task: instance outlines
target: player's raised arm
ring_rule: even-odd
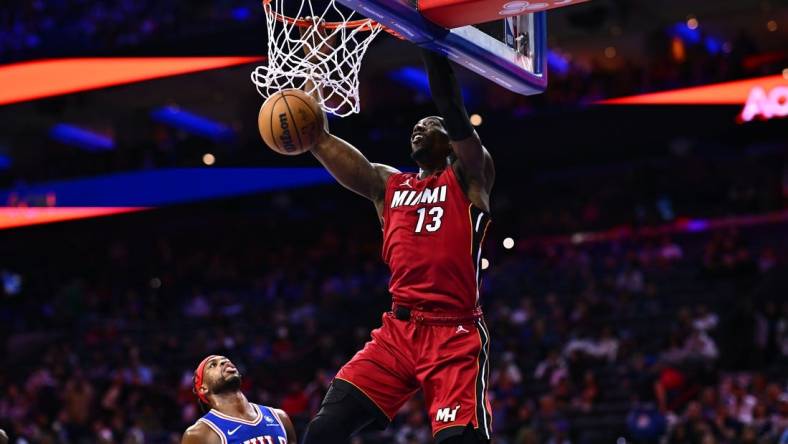
[[[326,132],[311,152],[341,185],[371,200],[377,204],[384,199],[386,181],[391,174],[399,172],[395,169],[385,165],[372,163],[354,146],[343,140]]]
[[[492,189],[494,178],[494,169],[491,157],[482,144],[478,135],[472,125],[466,111],[458,82],[449,61],[445,57],[425,49],[421,49],[422,57],[428,74],[431,93],[434,102],[442,118],[449,137],[452,148],[459,161],[466,179],[479,185],[488,192]]]
[[[391,174],[399,172],[395,169],[385,165],[371,163],[356,147],[340,138],[330,134],[327,118],[324,111],[323,119],[324,123],[324,132],[311,152],[341,185],[371,200],[379,207],[385,196],[386,181]],[[305,39],[303,51],[308,55],[314,51],[328,52],[332,50],[331,46],[333,42],[325,37],[325,32],[311,33],[302,30],[302,35],[310,35],[312,39]],[[311,81],[307,81],[304,89],[311,90],[314,98],[320,101],[320,92],[313,88]],[[320,27],[321,23],[311,16],[305,19],[315,21],[315,26]]]

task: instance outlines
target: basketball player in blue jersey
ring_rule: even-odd
[[[194,373],[194,390],[203,406],[210,409],[203,417],[185,431],[181,443],[187,444],[297,444],[294,427],[287,414],[281,410],[251,403],[240,390],[241,376],[234,364],[225,356],[211,355],[201,361]]]

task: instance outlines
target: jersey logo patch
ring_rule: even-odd
[[[237,432],[240,429],[241,425],[240,425],[235,428],[236,429],[231,430],[227,430],[227,435],[231,436]]]
[[[457,413],[460,408],[460,405],[458,405],[453,409],[449,407],[438,409],[436,417],[436,422],[452,422],[456,421],[456,417]]]
[[[407,178],[405,181],[400,184],[400,186],[405,187],[412,188],[411,182],[412,178]]]
[[[458,325],[455,333],[469,333],[469,330],[465,329],[462,325]]]

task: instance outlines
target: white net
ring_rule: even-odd
[[[286,88],[301,88],[315,97],[316,90],[321,98],[321,104],[326,111],[342,117],[359,112],[359,72],[364,54],[372,41],[384,27],[369,19],[358,17],[356,13],[335,4],[335,0],[328,0],[325,9],[318,10],[311,4],[312,0],[265,0],[264,5],[268,31],[268,56],[267,65],[257,67],[252,73],[251,78],[259,93],[265,98],[274,93]],[[309,26],[313,22],[326,24],[324,26]],[[295,4],[299,1],[301,6],[295,10]],[[285,15],[285,3],[289,14]],[[304,21],[303,17],[313,17]],[[330,23],[324,22],[332,18]]]

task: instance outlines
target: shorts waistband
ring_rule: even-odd
[[[483,314],[481,307],[478,306],[470,310],[446,312],[435,312],[419,310],[395,304],[392,304],[392,310],[388,313],[398,320],[419,322],[424,324],[443,325],[452,325],[469,322],[474,322],[482,318]]]

